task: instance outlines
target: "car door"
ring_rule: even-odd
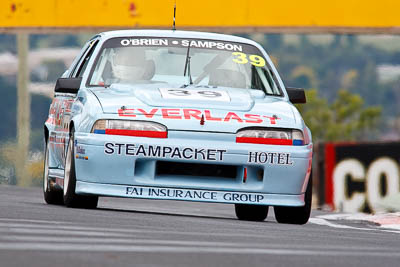
[[[71,108],[76,98],[76,94],[68,93],[56,93],[55,96],[56,109],[55,112],[55,122],[56,144],[55,149],[57,160],[58,165],[62,169],[64,169],[65,155],[65,151],[68,144],[69,138],[69,127],[71,119]],[[69,78],[77,78],[82,77],[87,67],[89,61],[97,44],[98,44],[98,39],[94,39],[89,42],[86,50],[76,64],[71,70],[69,74]]]

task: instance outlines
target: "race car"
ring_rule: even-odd
[[[251,40],[230,35],[176,30],[124,30],[100,33],[87,42],[68,70],[57,80],[54,97],[44,127],[45,151],[43,188],[45,201],[49,204],[60,204],[77,208],[97,208],[99,196],[191,201],[234,204],[236,215],[240,220],[263,221],[267,217],[269,206],[273,206],[276,219],[280,223],[303,224],[308,221],[311,209],[312,183],[310,175],[312,163],[312,147],[311,134],[293,103],[305,103],[305,90],[285,87],[269,56],[259,44]]]

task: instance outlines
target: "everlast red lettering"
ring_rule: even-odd
[[[180,110],[178,109],[162,109],[162,114],[163,118],[170,119],[181,119],[182,117],[177,115],[180,115]]]
[[[184,114],[184,118],[188,120],[192,117],[198,120],[201,120],[201,116],[202,112],[198,110],[188,109],[183,109]]]
[[[237,114],[233,112],[229,112],[226,116],[224,120],[226,122],[232,119],[234,119],[238,121],[239,122],[243,122],[243,121]]]
[[[161,115],[164,119],[182,119],[189,120],[194,119],[200,121],[203,115],[205,121],[219,121],[230,122],[234,120],[240,123],[261,123],[265,122],[271,124],[277,124],[278,117],[274,116],[261,115],[255,114],[241,114],[239,115],[234,112],[227,112],[225,117],[213,117],[210,110],[204,110],[204,111],[193,109],[166,108],[162,109],[155,108],[148,112],[143,109],[137,109],[135,115],[135,109],[118,109],[119,116],[124,117],[132,117],[143,116],[150,119],[154,117],[157,113]],[[57,123],[57,116],[55,120]]]
[[[156,107],[155,109],[153,109],[148,113],[142,109],[136,109],[143,114],[146,118],[152,118],[158,110]]]
[[[134,113],[134,109],[118,109],[118,112],[119,116],[132,117],[136,117],[136,115]]]
[[[276,120],[280,118],[265,116],[262,117],[269,119],[271,124],[276,124]]]
[[[205,110],[204,112],[205,116],[205,119],[208,121],[222,121],[222,118],[213,117],[211,116],[211,112],[209,110]]]
[[[249,114],[245,114],[244,117],[248,119],[245,120],[246,123],[262,123],[263,121],[260,117],[260,115]]]

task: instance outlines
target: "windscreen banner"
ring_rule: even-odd
[[[398,206],[400,202],[400,142],[383,142],[381,143],[331,143],[319,144],[318,149],[317,171],[319,178],[319,204],[327,206],[335,210],[345,212],[373,212],[400,210]]]

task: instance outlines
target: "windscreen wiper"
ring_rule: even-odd
[[[181,86],[183,87],[181,88],[184,88],[188,86],[188,85],[192,85],[193,83],[191,75],[190,64],[190,58],[191,60],[190,53],[190,41],[189,44],[186,57],[184,72],[184,77],[186,76],[186,72],[188,72],[189,78],[189,84]]]

